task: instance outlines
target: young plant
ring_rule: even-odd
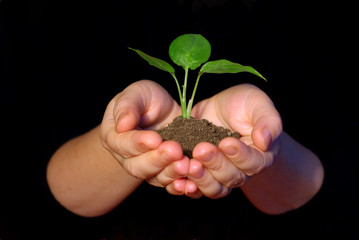
[[[205,39],[201,34],[183,34],[171,42],[169,49],[169,55],[172,61],[177,65],[183,67],[185,72],[182,90],[176,76],[174,68],[168,63],[158,58],[153,57],[139,50],[130,48],[128,48],[134,51],[144,59],[151,65],[164,71],[169,72],[174,79],[176,83],[179,94],[181,108],[182,110],[182,118],[190,118],[191,114],[192,106],[200,77],[205,73],[214,73],[218,74],[223,73],[231,73],[248,72],[256,75],[266,80],[262,75],[253,68],[249,66],[246,66],[223,59],[214,61],[208,61],[211,54],[211,46],[207,39]],[[186,94],[187,90],[188,75],[189,69],[194,70],[202,65],[198,73],[194,88],[187,105],[187,98]]]

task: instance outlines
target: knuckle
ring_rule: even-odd
[[[230,179],[228,179],[230,180],[223,185],[227,188],[236,188],[243,185],[246,182],[247,178],[246,174],[242,171],[238,170],[240,171],[237,171],[236,175]]]
[[[231,192],[231,188],[228,188],[224,186],[221,186],[214,195],[210,196],[210,198],[215,199],[217,199],[225,197]]]
[[[212,185],[214,184],[210,181],[203,181],[198,184],[199,186],[200,184],[200,188],[204,190],[203,191],[210,193],[210,192],[214,192],[215,190],[215,186]]]
[[[158,179],[155,177],[153,178],[149,178],[151,179],[145,180],[151,185],[157,187],[165,187],[166,185],[160,183]]]
[[[247,160],[247,159],[248,158],[244,157],[248,155],[248,153],[244,153],[240,154],[236,154],[235,156],[231,157],[231,160],[235,166],[239,167],[245,164]]]
[[[252,176],[259,173],[265,168],[265,164],[260,164],[254,167],[248,171],[247,170],[246,175],[251,176]]]
[[[130,158],[131,156],[131,155],[127,153],[127,152],[123,150],[122,143],[120,141],[116,141],[114,144],[114,149],[113,149],[117,154],[126,159]]]
[[[268,155],[260,157],[257,159],[258,160],[253,162],[253,166],[247,171],[245,172],[247,176],[252,176],[261,172],[265,169],[271,166],[273,162],[273,161],[272,157],[265,157]]]
[[[222,161],[218,159],[215,159],[213,163],[210,167],[211,171],[213,171],[219,173],[225,168],[225,161]]]
[[[140,179],[146,179],[146,177],[144,173],[135,165],[133,161],[127,159],[127,160],[123,162],[123,167],[130,175]]]
[[[214,199],[216,199],[224,197],[227,195],[228,195],[228,188],[221,184],[217,182],[208,181],[208,182],[203,183],[200,189],[203,194],[209,198]]]
[[[229,165],[228,163],[229,163],[227,159],[225,157],[221,156],[216,156],[213,160],[209,166],[207,166],[214,175],[223,175],[224,171],[225,172]]]
[[[176,191],[173,185],[174,184],[169,184],[165,187],[167,192],[172,195],[182,195],[185,193],[181,192]]]
[[[150,166],[157,169],[161,169],[166,165],[161,158],[157,152],[152,152],[148,158],[148,162]]]

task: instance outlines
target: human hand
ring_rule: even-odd
[[[189,159],[183,155],[181,147],[178,142],[170,141],[163,142],[161,136],[153,130],[157,129],[166,125],[173,120],[173,118],[181,114],[181,108],[161,86],[151,81],[143,80],[132,84],[112,99],[106,109],[100,129],[100,137],[103,145],[129,174],[137,178],[147,181],[152,185],[166,188],[169,193],[179,195],[184,194],[184,187],[186,184],[189,192],[198,191],[194,184],[188,183],[185,178],[188,173],[189,163]]]
[[[193,109],[192,116],[196,118],[204,118],[217,125],[226,127],[239,132],[241,135],[240,139],[230,138],[223,139],[217,147],[209,143],[200,143],[193,149],[193,158],[190,163],[188,179],[196,185],[202,194],[210,198],[220,198],[229,194],[231,189],[239,187],[247,182],[251,176],[259,173],[273,164],[275,157],[279,150],[280,146],[278,138],[282,131],[282,125],[280,116],[269,97],[262,91],[253,85],[247,84],[241,84],[228,89],[212,97],[197,104]],[[197,192],[194,194],[190,193],[186,193],[187,196],[196,198],[201,195]]]
[[[201,143],[197,145],[193,152],[194,159],[190,161],[187,157],[183,156],[181,146],[173,141],[162,142],[162,138],[155,131],[149,131],[165,126],[175,117],[181,114],[180,108],[162,87],[151,81],[140,81],[131,85],[113,99],[108,106],[101,125],[101,139],[103,144],[130,175],[145,180],[155,186],[165,187],[169,193],[179,195],[185,194],[190,197],[197,198],[203,194],[208,197],[217,198],[227,195],[232,188],[240,186],[252,175],[258,172],[272,163],[275,151],[266,151],[268,147],[281,132],[281,123],[280,118],[271,101],[262,91],[251,85],[240,85],[226,90],[212,97],[197,104],[193,109],[192,113],[195,118],[205,118],[216,124],[230,128],[241,133],[241,139],[227,138],[222,141],[218,148],[208,143]],[[231,157],[230,150],[234,147],[237,151]],[[266,126],[268,133],[262,133]],[[238,161],[238,155],[243,155]]]

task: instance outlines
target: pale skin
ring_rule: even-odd
[[[206,142],[197,145],[193,151],[193,159],[184,156],[180,145],[173,141],[165,141],[153,130],[164,126],[171,122],[173,118],[181,114],[180,106],[160,85],[148,80],[143,80],[132,84],[112,99],[106,110],[101,124],[88,132],[67,142],[57,150],[50,160],[47,171],[47,177],[50,189],[54,196],[64,207],[77,214],[84,216],[97,216],[105,214],[120,204],[142,183],[146,182],[154,186],[166,188],[169,193],[175,195],[186,195],[192,198],[206,197],[215,199],[227,196],[234,188],[240,188],[252,204],[262,211],[269,214],[280,214],[297,208],[308,202],[320,189],[324,176],[323,166],[315,154],[300,144],[283,131],[280,116],[269,97],[261,90],[251,84],[243,84],[232,87],[198,103],[192,110],[192,116],[207,119],[215,124],[229,128],[242,134],[240,139],[226,138],[221,141],[218,147]]]

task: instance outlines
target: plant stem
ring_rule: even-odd
[[[193,90],[192,93],[191,99],[189,101],[187,108],[187,116],[190,116],[191,114],[192,107],[195,95],[199,81],[199,80],[203,73],[199,72],[199,73],[197,77],[195,85]]]
[[[190,116],[191,115],[188,115],[187,111],[186,96],[187,86],[188,72],[189,68],[187,68],[189,67],[185,68],[185,73],[183,89],[182,88],[182,92],[181,107],[183,103],[184,105],[184,110],[182,107],[182,118],[188,118],[189,120]]]
[[[178,81],[175,75],[176,74],[171,74],[174,79],[176,83],[179,95],[181,108],[182,110],[182,117],[184,118],[185,115],[187,111],[186,108],[186,103],[185,98],[183,102],[183,99],[181,92],[181,89]]]

